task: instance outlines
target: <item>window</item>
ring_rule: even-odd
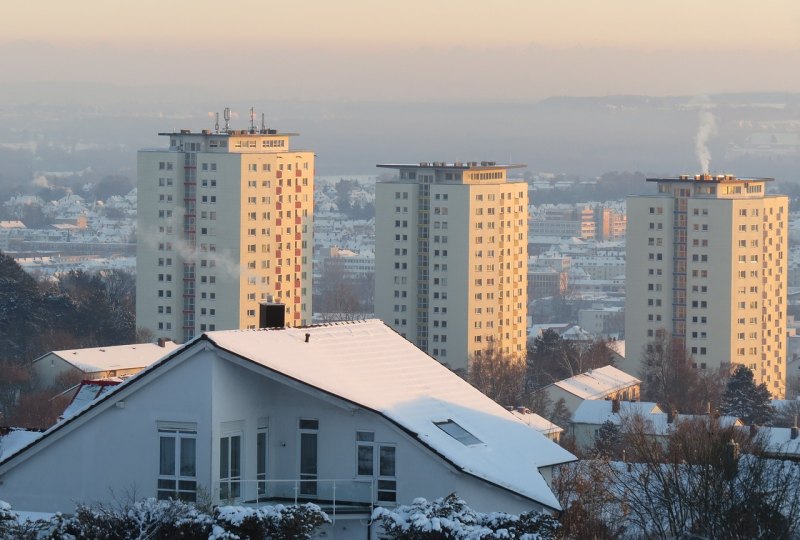
[[[238,499],[241,495],[241,451],[242,447],[241,442],[241,433],[220,438],[220,500]]]
[[[377,501],[395,502],[397,498],[396,473],[396,447],[389,445],[380,445],[379,450],[379,463],[378,468]]]
[[[360,431],[356,433],[357,449],[357,475],[362,476],[372,476],[374,473],[374,432],[369,432]]]
[[[301,485],[300,490],[301,495],[316,495],[317,491],[317,454],[318,420],[304,419],[299,419],[300,440],[299,449],[300,453],[299,460],[300,469],[299,473]]]
[[[196,501],[197,488],[196,473],[196,424],[180,423],[159,423],[158,429],[159,437],[159,471],[157,483],[157,499],[166,500],[172,498],[188,501]]]
[[[434,423],[437,427],[446,433],[466,446],[469,446],[478,444],[482,444],[482,441],[473,435],[453,420],[445,420],[447,421],[435,422]]]

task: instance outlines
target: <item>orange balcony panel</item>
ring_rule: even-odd
[[[298,216],[298,217],[295,218],[295,223],[296,225],[300,225],[301,224],[301,220],[302,218]]]
[[[301,281],[298,279],[296,279],[295,282],[295,288],[299,290],[301,287]]]
[[[298,184],[296,184],[295,189],[296,193],[300,193],[302,190],[302,186]]]
[[[298,296],[295,296],[294,298],[294,302],[295,304],[299,304],[301,300],[302,299]],[[299,315],[298,313],[297,315]]]
[[[275,290],[281,290],[281,282],[277,282],[273,285],[275,285]]]
[[[295,256],[297,257],[301,256],[301,249],[297,248],[295,250]]]
[[[277,170],[276,173],[276,178],[282,178],[282,172],[281,170]],[[280,190],[280,187],[277,189]]]
[[[276,258],[280,258],[282,253],[281,250],[276,250],[275,252],[275,256]]]
[[[278,242],[282,241],[281,240],[281,236],[282,235],[278,234],[275,236],[275,240]]]
[[[296,169],[295,172],[296,177],[301,177],[302,175],[302,170],[300,169]]]
[[[282,203],[280,202],[276,202],[276,208],[277,210],[281,210],[282,208]]]
[[[295,265],[295,272],[300,272],[301,270],[301,265]]]
[[[298,231],[295,235],[295,240],[300,241],[302,237],[301,233],[299,232]]]
[[[300,314],[299,312],[295,312],[294,314],[294,318],[295,320],[299,320],[300,318]]]
[[[296,201],[295,206],[295,208],[299,208],[298,209],[302,207],[302,205],[301,201]]]

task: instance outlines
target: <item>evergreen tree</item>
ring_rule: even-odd
[[[747,424],[770,425],[775,412],[770,402],[771,395],[764,382],[756,386],[752,370],[743,365],[739,365],[731,376],[722,397],[720,409],[722,414],[738,417]]]
[[[596,453],[599,457],[612,458],[616,457],[622,442],[622,432],[619,426],[608,420],[599,427],[595,440],[595,449]]]

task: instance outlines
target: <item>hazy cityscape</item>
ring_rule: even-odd
[[[786,1],[772,4],[577,2],[570,6],[502,1],[495,7],[451,0],[434,3],[301,2],[296,5],[183,6],[144,0],[136,7],[87,0],[79,7],[47,1],[48,16],[20,4],[0,28],[0,239],[0,538],[250,538],[489,539],[800,538],[800,78],[800,8]]]

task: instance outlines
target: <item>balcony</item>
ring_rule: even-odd
[[[394,505],[394,502],[377,502],[375,481],[371,479],[324,479],[250,480],[233,479],[215,482],[213,499],[221,504],[234,504],[248,506],[257,506],[279,504],[297,505],[311,502],[319,506],[335,523],[337,515],[344,516],[368,518],[376,505]],[[380,492],[392,496],[396,495],[393,490]]]

